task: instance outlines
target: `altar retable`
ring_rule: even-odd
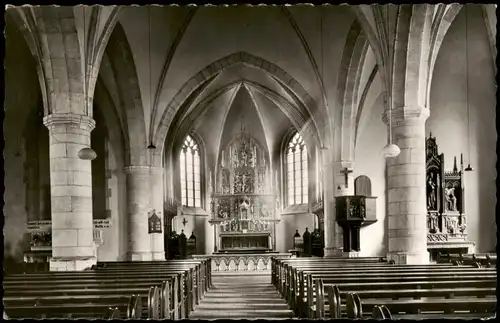
[[[210,256],[214,262],[213,270],[266,270],[270,264],[269,260],[271,256],[289,257],[289,254],[277,254],[276,249],[276,223],[279,222],[277,177],[273,180],[267,151],[257,140],[249,135],[242,126],[241,131],[228,145],[221,153],[218,165],[214,173],[214,180],[210,175],[209,186],[211,191],[210,195],[211,217],[210,223],[214,229],[214,254]]]

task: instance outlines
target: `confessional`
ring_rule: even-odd
[[[450,171],[445,170],[445,161],[444,154],[439,154],[436,138],[431,135],[426,140],[426,196],[427,218],[427,245],[430,253],[431,261],[436,261],[439,253],[469,253],[475,244],[467,240],[467,217],[465,213],[465,203],[464,199],[465,195],[463,155],[461,153],[460,168],[458,168],[456,155],[454,158],[453,165],[453,169]]]

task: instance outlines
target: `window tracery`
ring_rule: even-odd
[[[287,201],[289,206],[308,203],[308,171],[307,148],[302,138],[298,132],[296,132],[289,142],[286,151],[286,163],[287,193]]]
[[[180,169],[181,189],[182,205],[189,207],[201,207],[201,183],[200,160],[200,151],[198,143],[189,135],[185,139],[182,149],[180,159]]]

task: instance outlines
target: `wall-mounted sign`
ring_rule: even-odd
[[[94,229],[106,228],[110,228],[111,226],[111,221],[108,219],[97,219],[93,220]]]
[[[26,224],[26,228],[27,232],[40,232],[51,231],[52,224],[51,220],[46,220],[44,221],[27,221]],[[94,219],[93,222],[94,229],[109,228],[111,227],[111,223],[110,219]]]
[[[47,221],[27,221],[26,224],[26,228],[28,232],[37,232],[50,231],[51,229],[51,221],[49,220]]]
[[[153,233],[162,233],[161,214],[157,214],[154,210],[149,214],[148,223],[148,230],[150,234]]]

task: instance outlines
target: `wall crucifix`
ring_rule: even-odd
[[[345,180],[345,187],[348,188],[348,174],[353,172],[353,170],[349,170],[347,167],[345,168],[340,172],[344,174]]]
[[[182,221],[183,226],[185,226],[188,222],[184,217]]]

